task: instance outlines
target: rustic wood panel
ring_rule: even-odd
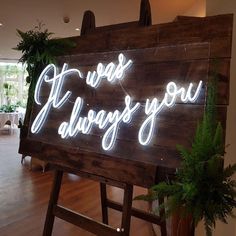
[[[107,52],[101,52],[99,53],[95,52],[83,54],[77,54],[65,55],[58,58],[58,60],[62,63],[69,61],[71,63],[79,63],[77,66],[86,66],[97,65],[98,61],[105,62],[117,59],[118,54],[125,51],[125,56],[132,59],[135,63],[143,64],[144,63],[151,63],[162,62],[175,61],[203,59],[208,59],[210,51],[210,46],[208,42],[199,42],[197,43],[189,43],[178,45],[154,46],[156,47],[129,50],[127,49],[117,51],[115,50]]]
[[[156,149],[154,156],[148,154],[145,158],[146,161],[154,161],[156,156],[159,156],[158,151],[158,147],[161,146],[175,149],[177,143],[182,145],[191,146],[190,137],[193,137],[197,122],[201,119],[204,108],[202,106],[190,105],[177,105],[170,111],[166,111],[156,119],[156,126],[151,143],[147,146],[143,147],[138,143],[138,131],[144,119],[144,115],[137,114],[133,120],[133,125],[121,125],[117,135],[117,139],[113,150],[109,155],[116,157],[122,157],[128,159],[135,159],[140,160],[141,156],[146,156],[146,153],[149,153],[149,148]],[[104,133],[104,130],[100,130],[94,126],[89,135],[78,134],[75,138],[62,139],[57,133],[57,129],[62,121],[69,121],[70,112],[63,116],[61,115],[66,113],[64,112],[61,113],[55,113],[48,117],[47,123],[39,134],[36,135],[29,133],[29,137],[36,140],[52,144],[56,143],[61,146],[76,147],[81,150],[88,150],[104,154],[108,153],[101,148],[102,137]],[[224,123],[226,109],[223,107],[219,107],[219,118]],[[132,152],[132,148],[137,149],[137,153]],[[53,115],[54,119],[50,119]],[[138,157],[136,154],[139,152]]]
[[[75,79],[72,87],[76,87],[77,93],[84,95],[86,94],[86,99],[89,101],[94,95],[98,91],[104,95],[98,99],[104,99],[105,100],[109,97],[111,92],[115,90],[117,95],[114,99],[119,99],[125,95],[124,88],[129,93],[135,96],[135,100],[144,101],[148,96],[153,95],[163,96],[163,92],[167,82],[172,81],[178,81],[181,83],[185,83],[188,81],[198,82],[200,80],[207,82],[208,74],[214,71],[219,74],[219,79],[220,87],[218,99],[218,104],[228,104],[228,88],[229,82],[228,80],[230,71],[229,66],[230,59],[226,58],[222,59],[217,62],[217,66],[213,67],[215,59],[208,59],[210,50],[209,43],[198,43],[196,44],[188,44],[173,46],[168,46],[134,50],[126,50],[125,53],[126,57],[133,59],[133,65],[131,70],[127,71],[125,78],[122,82],[124,89],[116,85],[112,86],[107,82],[102,83],[102,86],[95,90],[90,88],[81,80]],[[117,58],[119,53],[125,51],[117,51],[119,52],[97,53],[81,54],[62,57],[59,60],[59,64],[66,62],[72,67],[77,67],[84,73],[90,70],[95,70],[98,61],[105,63],[111,61],[115,61]],[[204,96],[201,94],[201,98],[196,102],[200,103],[204,103]],[[143,88],[144,85],[146,90],[137,88],[139,87]],[[205,94],[205,90],[202,90],[202,94]],[[47,97],[48,91],[44,91]]]
[[[142,163],[138,161],[132,160],[133,161],[117,158],[115,159],[105,155],[99,155],[94,153],[88,152],[80,152],[78,149],[74,148],[59,147],[55,145],[47,144],[42,143],[33,141],[28,139],[21,139],[21,145],[19,151],[26,153],[29,155],[33,155],[41,159],[45,159],[49,162],[54,164],[60,167],[65,168],[70,172],[74,172],[79,171],[105,177],[111,179],[118,181],[129,183],[140,186],[150,187],[155,183],[156,167],[155,165],[148,163]],[[137,178],[138,175],[141,178]]]
[[[48,116],[46,124],[39,134],[35,135],[29,134],[26,139],[27,134],[22,135],[20,151],[33,155],[62,167],[132,184],[149,187],[161,178],[165,178],[165,174],[179,166],[181,161],[180,157],[176,150],[176,144],[190,145],[197,122],[201,117],[205,106],[206,86],[209,79],[215,71],[219,78],[218,101],[218,115],[225,128],[227,106],[229,97],[229,80],[232,28],[232,14],[191,20],[183,20],[170,23],[147,27],[130,27],[134,24],[124,24],[118,27],[108,27],[91,31],[80,37],[73,38],[77,43],[77,47],[68,55],[58,58],[60,67],[65,61],[71,68],[75,67],[85,73],[89,70],[94,70],[98,62],[107,63],[111,61],[116,61],[120,52],[124,53],[127,59],[133,59],[133,65],[127,73],[121,83],[116,83],[112,85],[105,81],[96,89],[88,87],[83,80],[72,76],[65,80],[62,93],[70,89],[73,93],[69,102],[58,111],[54,109]],[[138,130],[146,115],[140,112],[136,113],[130,126],[123,125],[118,133],[114,149],[108,152],[104,151],[101,147],[102,132],[98,128],[93,128],[89,136],[79,134],[77,138],[70,138],[63,141],[57,134],[57,129],[61,122],[69,120],[73,104],[77,96],[83,97],[86,103],[81,112],[82,116],[86,115],[89,109],[113,111],[124,108],[124,97],[128,94],[143,105],[146,99],[156,97],[162,100],[165,90],[165,86],[172,80],[181,86],[192,82],[196,84],[203,79],[204,85],[199,98],[195,104],[184,104],[178,99],[175,108],[167,109],[159,114],[154,135],[150,146],[141,146],[137,141]],[[41,98],[43,103],[46,102],[50,87],[43,84]],[[39,111],[39,107],[35,106],[32,114],[34,118]]]
[[[203,80],[205,85],[196,104],[188,105],[183,103],[179,100],[174,108],[168,109],[159,115],[156,122],[156,127],[152,142],[148,147],[140,147],[138,140],[138,132],[139,128],[147,116],[143,111],[134,115],[132,126],[122,125],[117,135],[117,146],[109,155],[121,158],[143,160],[145,155],[145,161],[150,162],[155,162],[159,146],[175,149],[178,139],[178,144],[190,146],[190,141],[189,137],[192,137],[198,120],[200,120],[204,109],[206,89],[205,88],[208,79],[209,71],[209,67],[213,64],[212,60],[206,59],[209,54],[209,43],[201,43],[203,44],[183,45],[174,47],[170,46],[146,49],[132,50],[125,51],[126,57],[133,60],[133,65],[126,75],[121,85],[116,83],[111,85],[109,82],[103,82],[98,89],[90,88],[85,83],[84,79],[76,78],[70,78],[65,82],[63,94],[69,89],[72,91],[73,95],[67,103],[58,111],[55,109],[49,115],[42,131],[36,135],[29,134],[30,138],[47,143],[56,143],[63,146],[76,147],[83,150],[106,154],[106,151],[102,150],[101,145],[101,141],[104,131],[94,127],[88,136],[80,134],[75,138],[70,138],[66,140],[61,139],[57,134],[57,130],[62,121],[69,121],[74,102],[77,96],[85,97],[85,105],[81,112],[81,116],[86,116],[89,109],[93,108],[96,112],[102,109],[109,111],[122,110],[124,106],[124,97],[128,94],[132,96],[135,100],[141,102],[143,107],[146,99],[154,96],[161,100],[164,96],[166,84],[170,81],[176,81],[180,85]],[[106,64],[110,61],[115,61],[120,52],[98,53],[77,55],[73,56],[60,58],[60,62],[66,62],[72,67],[77,67],[83,72],[93,69],[95,69],[98,60]],[[229,59],[222,59],[217,66],[220,76],[220,87],[218,97],[218,104],[228,104],[228,98]],[[41,99],[46,102],[48,98],[49,90],[46,86],[42,88]],[[219,114],[220,119],[224,124],[225,114],[225,107],[219,107]],[[36,106],[33,113],[34,118],[41,107]],[[149,151],[149,146],[152,146],[154,155],[146,155]],[[114,98],[110,100],[111,94],[115,94]],[[137,150],[133,153],[132,149]],[[128,146],[132,146],[131,150]]]
[[[233,17],[232,13],[231,14],[223,15],[200,18],[197,20],[166,23],[158,25],[154,25],[149,27],[130,27],[129,23],[126,27],[117,29],[106,27],[106,33],[102,30],[98,30],[82,37],[76,37],[70,38],[77,43],[77,47],[70,53],[72,54],[94,52],[109,51],[131,49],[145,48],[154,47],[162,45],[171,45],[191,43],[202,42],[213,42],[210,57],[231,57],[231,43],[232,37]]]

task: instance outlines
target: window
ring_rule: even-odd
[[[0,62],[0,106],[5,105],[18,105],[24,107],[26,106],[27,100],[28,86],[25,79],[27,75],[27,73],[24,66],[20,63],[6,63]]]

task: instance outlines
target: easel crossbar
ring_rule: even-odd
[[[53,215],[72,224],[84,229],[89,232],[93,233],[99,236],[122,236],[124,232],[120,232],[113,228],[108,225],[106,225],[95,220],[91,218],[78,213],[61,206],[57,205],[55,205],[53,209]]]
[[[163,220],[158,216],[148,212],[134,208],[131,208],[131,215],[137,218],[153,223],[158,225],[162,225],[163,224]],[[107,199],[107,203],[106,201],[107,207],[108,207],[115,210],[123,212],[123,207],[120,203]]]

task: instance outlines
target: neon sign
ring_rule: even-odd
[[[194,86],[191,82],[187,88],[177,86],[177,84],[173,82],[169,82],[166,87],[166,91],[162,100],[158,100],[156,97],[151,99],[147,98],[143,109],[139,102],[132,102],[132,98],[128,95],[125,96],[124,103],[124,109],[111,111],[100,110],[97,112],[92,109],[89,110],[86,116],[81,117],[81,112],[84,105],[84,101],[82,97],[77,97],[74,104],[69,121],[63,121],[58,128],[58,133],[63,140],[69,137],[75,137],[80,134],[89,134],[94,125],[105,132],[102,138],[102,148],[107,151],[113,149],[121,124],[123,123],[130,124],[134,115],[139,111],[144,113],[146,117],[140,127],[138,134],[138,140],[141,145],[147,145],[151,142],[157,121],[158,114],[165,108],[172,108],[176,103],[177,99],[179,99],[184,103],[190,102],[194,103],[199,96],[202,86],[202,81],[200,81],[194,90]],[[41,74],[37,82],[34,98],[37,105],[42,106],[42,107],[31,125],[31,133],[38,133],[42,128],[51,109],[51,108],[60,109],[69,99],[72,93],[70,90],[66,91],[65,94],[61,94],[62,87],[64,82],[68,77],[68,75],[74,74],[80,79],[85,79],[86,85],[96,88],[101,85],[103,79],[105,79],[112,84],[117,80],[119,81],[124,78],[125,73],[132,64],[132,60],[127,60],[123,54],[119,54],[118,59],[118,64],[111,62],[109,64],[105,65],[98,63],[96,71],[89,71],[85,77],[79,69],[68,69],[68,65],[64,64],[60,73],[57,70],[56,66],[51,64],[46,67]],[[43,106],[40,99],[40,91],[43,83],[51,84],[51,89],[47,101]]]

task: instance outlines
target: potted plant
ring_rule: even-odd
[[[24,121],[24,125],[28,126],[30,118],[33,102],[34,93],[37,80],[44,67],[51,63],[55,63],[56,57],[65,53],[69,49],[75,46],[75,43],[67,39],[50,38],[54,34],[46,30],[48,29],[43,30],[43,26],[40,22],[34,29],[29,31],[23,32],[17,29],[17,31],[21,39],[21,40],[18,44],[14,49],[22,52],[23,54],[19,61],[27,65],[26,69],[28,73],[28,77],[26,78],[26,82],[30,84],[28,92],[28,98],[25,117]]]
[[[231,177],[236,171],[236,164],[224,167],[224,159],[225,149],[222,126],[220,122],[217,122],[216,115],[216,94],[217,80],[215,76],[210,81],[208,85],[207,103],[202,120],[198,124],[192,144],[190,149],[180,146],[176,146],[182,158],[181,167],[177,170],[175,179],[171,181],[162,182],[152,187],[147,195],[140,195],[134,199],[151,201],[165,197],[167,200],[159,208],[165,207],[165,212],[167,217],[171,215],[180,215],[180,220],[178,224],[189,222],[190,226],[190,230],[185,235],[194,235],[194,230],[198,223],[202,220],[204,221],[206,235],[211,236],[217,219],[226,223],[226,218],[231,215],[236,203],[235,199],[236,193],[236,182]],[[174,235],[185,236],[180,232],[181,225],[177,228],[179,232],[175,232]]]

